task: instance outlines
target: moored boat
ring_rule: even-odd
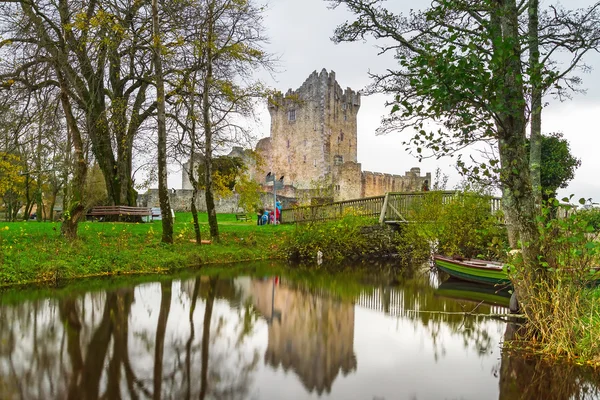
[[[499,262],[471,259],[444,257],[446,256],[436,255],[434,257],[436,267],[442,271],[455,278],[471,282],[489,285],[497,285],[510,286],[511,284],[508,274],[507,266]]]

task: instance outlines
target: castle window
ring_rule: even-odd
[[[345,110],[347,109],[347,103],[343,103],[342,105],[342,109]]]
[[[288,138],[286,143],[287,145],[288,150],[290,147],[290,141]]]
[[[314,163],[314,167],[317,167],[317,161],[315,158]]]
[[[349,120],[347,119],[347,115],[348,114],[344,113],[344,121],[345,121]]]
[[[335,155],[333,161],[334,161],[334,165],[342,165],[343,163],[343,156],[339,155]]]
[[[339,140],[342,141],[344,140],[344,134],[341,130],[340,133]]]
[[[336,185],[335,188],[336,191],[340,191],[341,188],[340,185]]]
[[[305,154],[303,157],[303,161],[305,164],[307,160],[307,156]]]
[[[291,122],[296,120],[296,110],[294,109],[288,111],[288,120]]]

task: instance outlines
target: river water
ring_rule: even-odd
[[[442,278],[426,270],[397,273],[389,268],[351,269],[334,272],[251,265],[243,269],[227,270],[217,275],[192,275],[131,280],[116,279],[86,282],[53,290],[8,290],[0,296],[0,399],[11,399],[358,399],[364,400],[423,399],[560,399],[599,398],[600,377],[573,367],[546,364],[536,359],[501,352],[502,342],[519,327],[506,321],[506,297],[450,281],[442,283]],[[464,316],[463,311],[474,311],[472,316]]]

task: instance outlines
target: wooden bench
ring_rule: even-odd
[[[123,216],[127,217],[134,216],[141,216],[139,217],[148,216],[152,216],[151,208],[141,207],[119,206],[96,206],[87,212],[87,217],[91,218],[98,217],[117,216],[117,221]]]
[[[249,216],[247,214],[243,213],[237,213],[236,216],[236,220],[239,221],[246,221],[250,220]]]

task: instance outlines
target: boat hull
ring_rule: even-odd
[[[467,261],[461,261],[439,256],[435,256],[435,263],[438,269],[457,279],[477,283],[494,286],[499,285],[509,286],[511,283],[506,268],[498,267],[491,268],[483,266],[479,266],[469,265]]]

